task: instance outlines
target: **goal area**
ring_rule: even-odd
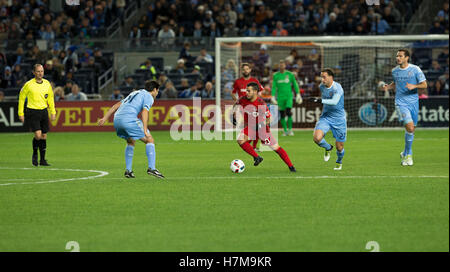
[[[229,121],[224,113],[225,105],[232,104],[231,93],[234,81],[241,76],[241,63],[249,63],[252,69],[252,76],[258,79],[266,89],[265,95],[267,99],[272,86],[272,74],[277,71],[280,60],[286,60],[287,69],[295,74],[303,99],[303,104],[293,106],[293,128],[313,128],[321,113],[322,105],[308,102],[307,97],[319,96],[320,71],[325,68],[331,68],[335,75],[335,81],[340,83],[344,90],[348,128],[365,128],[396,127],[400,126],[394,103],[394,91],[385,92],[379,87],[392,81],[391,71],[396,65],[395,57],[398,50],[404,48],[411,52],[410,63],[417,65],[422,69],[430,85],[448,75],[448,58],[443,60],[438,57],[448,52],[449,35],[388,35],[386,36],[331,36],[309,37],[253,37],[231,38],[215,38],[215,73],[216,109],[222,112],[216,112],[216,131],[224,129]],[[437,104],[443,103],[444,99],[433,96],[425,101],[420,101],[422,111],[439,110]],[[448,99],[443,113],[436,112],[444,116],[447,110],[447,127],[448,125]],[[441,70],[436,70],[434,61],[439,63]],[[419,90],[420,94],[427,94],[428,90]],[[422,112],[420,119],[428,118]],[[428,125],[423,121],[423,127]]]

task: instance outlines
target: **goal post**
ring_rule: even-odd
[[[421,66],[428,80],[428,76],[434,80],[436,76],[441,76],[432,71],[431,62],[436,59],[438,55],[448,47],[449,35],[388,35],[384,36],[345,36],[293,37],[249,37],[215,38],[215,63],[216,123],[215,127],[216,131],[220,131],[224,128],[222,114],[225,102],[230,100],[229,90],[234,80],[240,77],[240,63],[249,62],[252,66],[252,75],[271,88],[271,76],[278,68],[279,60],[287,60],[288,70],[294,71],[302,93],[303,98],[319,95],[318,88],[320,71],[324,68],[332,68],[335,73],[335,80],[343,86],[349,127],[392,127],[400,125],[395,118],[393,93],[383,93],[379,87],[384,82],[389,82],[391,78],[391,71],[395,66],[395,55],[398,49],[407,48],[412,52],[411,63]],[[320,111],[321,106],[309,103],[304,99],[303,104],[293,108],[294,128],[309,128],[313,127]],[[258,54],[262,46],[269,57],[263,64]],[[234,69],[234,78],[229,78]]]

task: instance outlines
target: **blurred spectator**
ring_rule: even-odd
[[[288,34],[287,30],[283,28],[283,22],[281,21],[277,21],[276,26],[276,27],[272,32],[272,36],[288,36]]]
[[[285,58],[287,67],[287,69],[291,69],[291,68],[296,62],[300,57],[298,54],[297,50],[294,47],[290,52],[289,54],[290,55]]]
[[[253,62],[255,66],[255,72],[261,75],[264,70],[264,67],[271,67],[271,59],[268,53],[267,52],[267,45],[263,44],[262,44],[259,51],[253,55]]]
[[[71,93],[66,96],[66,100],[69,101],[84,101],[88,100],[86,94],[85,95],[82,91],[81,93],[79,86],[76,84],[74,84],[71,89]]]
[[[178,98],[191,98],[193,94],[193,91],[195,91],[195,87],[191,88],[189,85],[188,79],[186,78],[182,78],[181,81],[181,85],[180,87],[181,91],[178,95]]]
[[[54,101],[61,101],[65,99],[64,90],[62,87],[58,86],[59,87],[54,88]]]
[[[215,98],[215,90],[213,88],[213,84],[209,81],[205,83],[205,88],[202,92],[201,97],[206,99],[211,98],[209,99]]]
[[[161,93],[161,98],[167,99],[171,99],[179,97],[178,96],[178,92],[175,88],[172,82],[170,80],[165,86],[165,88],[164,89],[160,88],[162,90]]]
[[[6,66],[4,70],[4,74],[2,78],[1,79],[0,87],[3,88],[11,88],[16,87],[16,80],[13,74],[12,75],[12,70],[10,66]]]
[[[382,34],[380,35],[388,34],[391,29],[391,28],[388,23],[384,20],[380,14],[375,14],[374,17],[375,18],[373,22],[372,21],[372,26],[371,31],[377,34]]]
[[[152,76],[152,79],[155,80],[156,80],[157,76],[157,72],[156,68],[152,65],[152,62],[150,58],[148,58],[139,68],[139,69],[144,70],[149,70]]]
[[[256,23],[252,23],[251,27],[245,31],[244,35],[250,37],[256,37],[258,34],[257,24]]]
[[[432,63],[431,67],[429,71],[430,72],[437,73],[445,71],[441,68],[441,67],[437,60],[433,60]]]
[[[164,24],[162,29],[158,32],[158,41],[163,48],[165,48],[173,46],[175,41],[175,33],[170,27],[168,24]]]
[[[110,97],[109,100],[120,100],[124,99],[124,95],[122,94],[121,93],[120,88],[116,87],[117,88],[114,88],[113,92]]]
[[[53,66],[53,62],[52,60],[48,60],[45,65],[45,77],[49,79],[49,81],[59,83],[62,79],[62,74]]]
[[[201,67],[199,65],[195,65],[191,73],[191,75],[197,75],[198,78],[203,81],[204,79],[204,77],[202,73],[201,72]]]
[[[448,90],[446,93],[445,91],[443,87],[444,87],[441,81],[439,80],[435,80],[437,81],[430,81],[430,83],[431,83],[429,87],[430,89],[430,95],[435,96],[444,95],[448,95]]]
[[[448,46],[446,47],[445,47],[443,51],[437,56],[437,60],[438,62],[441,66],[441,67],[446,65],[447,60],[448,62],[449,56],[449,50]]]
[[[238,36],[238,32],[239,30],[233,23],[229,22],[226,25],[225,29],[224,27],[224,37],[236,37]]]
[[[204,28],[206,29],[210,28],[211,24],[214,23],[214,19],[212,17],[212,12],[211,10],[207,10],[205,13],[205,16],[202,23]]]
[[[209,29],[206,30],[206,35],[212,39],[211,41],[216,37],[220,37],[222,36],[222,32],[217,28],[217,24],[214,22],[210,25]]]
[[[437,16],[440,21],[441,22],[445,25],[447,25],[449,21],[449,2],[447,1],[446,0],[443,4],[443,8],[438,12]]]
[[[184,59],[178,59],[177,62],[177,64],[174,70],[175,70],[176,73],[180,74],[184,74],[186,70],[185,62]]]
[[[237,77],[238,73],[238,69],[234,60],[232,59],[228,59],[227,64],[226,62],[225,68],[222,74],[222,80],[225,82],[230,82],[230,81],[234,82],[234,81]]]
[[[166,72],[161,72],[159,78],[158,77],[158,82],[160,85],[160,89],[162,90],[166,88],[167,84],[172,83],[172,82],[167,76],[165,73]]]
[[[140,46],[140,40],[142,36],[141,30],[139,29],[137,25],[133,25],[133,26],[130,32],[128,37],[129,39],[129,46],[132,47],[136,46]]]
[[[225,5],[225,12],[224,10],[226,21],[227,23],[231,23],[234,27],[236,25],[237,17],[237,13],[233,10],[232,9],[230,4],[228,3],[226,4]]]
[[[121,86],[125,87],[129,87],[136,88],[137,86],[137,85],[134,81],[133,77],[129,76],[128,75],[122,83]]]
[[[185,42],[182,49],[181,50],[179,55],[179,59],[185,59],[183,60],[187,63],[191,63],[196,58],[194,57],[193,57],[189,51],[190,49],[191,44],[189,42]]]
[[[197,20],[194,24],[193,39],[193,44],[196,45],[200,45],[198,44],[202,43],[203,33],[202,24],[201,22]]]
[[[14,65],[12,73],[14,78],[15,78],[16,82],[16,86],[22,86],[27,80],[26,74],[25,73],[22,69],[20,64],[15,64],[17,65]]]
[[[70,80],[65,82],[64,90],[64,94],[69,94],[71,92],[72,88],[72,87],[74,84],[74,82]]]
[[[428,33],[431,34],[444,34],[445,32],[445,31],[444,27],[443,27],[438,19],[435,19],[433,23],[433,26],[429,29]]]
[[[211,55],[207,53],[207,52],[206,48],[202,48],[200,51],[200,55],[195,59],[194,63],[213,63],[213,59]]]

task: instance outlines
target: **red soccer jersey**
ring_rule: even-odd
[[[266,104],[262,98],[258,97],[255,101],[251,102],[245,95],[237,101],[237,105],[241,105],[243,109],[244,113],[244,124],[246,127],[250,124],[252,127],[258,124],[262,123],[265,125],[266,118],[270,118],[271,116],[270,112]]]
[[[247,86],[250,82],[254,82],[258,84],[260,90],[258,91],[263,91],[264,89],[264,88],[256,78],[251,77],[247,80],[242,77],[241,77],[234,82],[233,87],[233,94],[238,94],[238,98],[240,98],[246,95],[246,90]]]

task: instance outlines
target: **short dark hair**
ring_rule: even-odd
[[[321,71],[323,73],[327,73],[328,75],[333,77],[334,79],[334,74],[333,70],[329,68],[326,68]]]
[[[409,57],[410,59],[410,53],[408,49],[402,48],[403,49],[399,49],[398,52],[404,52],[405,57]]]
[[[153,91],[155,88],[158,89],[159,89],[160,85],[159,83],[153,80],[147,80],[145,83],[145,89],[149,92]]]
[[[243,66],[249,66],[247,67],[251,68],[250,64],[245,62],[241,64],[241,68],[245,67]]]
[[[252,87],[252,89],[258,91],[259,89],[259,88],[258,84],[254,82],[251,82],[247,84],[247,87]]]

